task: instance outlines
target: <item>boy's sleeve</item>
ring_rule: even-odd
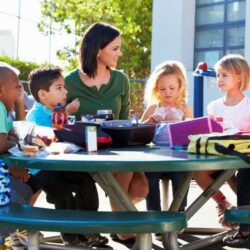
[[[6,110],[3,105],[0,105],[0,118],[1,116],[0,123],[0,133],[8,134],[9,130],[11,130],[13,128],[13,124],[11,120],[9,119],[8,119]]]
[[[41,114],[42,115],[40,115],[36,113],[36,116],[31,115],[26,117],[27,121],[34,122],[36,125],[41,126],[52,127],[52,123],[51,119],[47,119],[49,118],[45,116]]]

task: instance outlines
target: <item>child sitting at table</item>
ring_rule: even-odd
[[[98,195],[94,180],[92,178],[88,173],[80,172],[50,171],[41,171],[36,174],[45,182],[44,190],[47,196],[47,201],[54,204],[57,209],[93,210],[97,211],[99,206]],[[48,67],[46,68],[39,68],[32,71],[29,76],[29,85],[30,91],[36,101],[26,117],[27,121],[33,122],[38,125],[43,126],[52,127],[52,111],[55,105],[59,103],[65,107],[67,100],[67,91],[65,88],[65,84],[61,69],[57,67]],[[105,237],[98,234],[79,235],[71,234],[60,234],[65,245],[82,245],[93,247],[99,247],[108,243],[108,239]],[[79,107],[79,101],[76,99],[66,106],[66,112],[71,113],[76,112]]]
[[[230,54],[223,57],[215,64],[215,68],[218,87],[225,93],[224,97],[211,102],[207,108],[208,114],[216,119],[221,119],[223,120],[222,124],[225,132],[236,131],[250,131],[250,99],[245,96],[243,92],[249,88],[249,82],[250,78],[249,73],[249,66],[245,59],[240,55]],[[212,197],[217,204],[217,206],[219,221],[223,226],[234,227],[234,225],[224,223],[224,210],[232,207],[231,203],[227,200],[225,196],[221,191],[216,191]],[[212,183],[214,174],[218,173],[218,171],[200,171],[196,173],[195,179],[201,188],[205,189]],[[233,191],[236,192],[235,181],[234,175],[228,182]]]
[[[7,150],[17,144],[18,139],[13,128],[13,123],[11,119],[8,114],[14,109],[15,102],[20,94],[21,88],[16,70],[16,69],[7,64],[0,63],[0,118],[1,116],[0,125],[0,154],[7,152]],[[26,184],[30,176],[27,169],[20,169],[20,170],[9,168],[9,171],[14,174],[15,178],[13,175],[10,175],[10,201],[16,203],[23,204],[27,204],[29,203],[33,193],[29,185]],[[13,230],[6,228],[0,228],[0,247],[4,248],[4,238],[10,234]]]
[[[187,92],[186,81],[186,75],[184,66],[180,62],[174,61],[167,61],[159,65],[158,65],[148,80],[145,93],[145,100],[147,107],[141,119],[141,122],[146,123],[158,124],[162,122],[175,122],[194,117],[191,108],[186,103]],[[160,178],[165,176],[172,180],[173,196],[183,178],[183,172],[174,172],[168,173],[164,172],[162,173],[147,173],[149,185],[149,193],[146,199],[148,210],[161,210],[159,184]],[[187,195],[186,195],[179,210],[184,210],[187,202]]]

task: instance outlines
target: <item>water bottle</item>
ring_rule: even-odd
[[[137,113],[133,110],[130,110],[130,119],[132,126],[138,126],[138,117]]]
[[[63,106],[59,103],[54,107],[52,115],[52,125],[54,129],[61,129],[64,124],[67,124],[68,118],[67,112],[66,111],[64,107],[65,106]]]

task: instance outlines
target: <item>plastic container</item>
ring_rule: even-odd
[[[151,142],[153,138],[155,130],[155,125],[147,124],[140,124],[140,123],[136,126],[133,125],[130,120],[126,121],[122,120],[123,121],[115,120],[114,121],[110,121],[104,122],[101,126],[102,130],[108,134],[112,137],[112,146],[122,147],[125,146],[143,145],[147,144]]]
[[[96,118],[98,119],[102,119],[107,121],[109,120],[113,120],[114,118],[114,116],[112,110],[97,110],[97,113]]]
[[[54,107],[52,115],[52,125],[54,129],[61,129],[63,125],[67,124],[68,120],[68,116],[66,111],[65,110],[64,106],[63,106],[59,103]]]
[[[133,110],[130,110],[130,119],[133,126],[138,126],[138,117],[137,113]]]

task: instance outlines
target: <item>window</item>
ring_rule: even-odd
[[[245,38],[245,16],[246,8],[245,10],[246,0],[196,0],[196,15],[195,38],[195,42],[194,69],[200,61],[206,61],[211,69],[217,60],[227,53],[238,53],[244,56]]]

